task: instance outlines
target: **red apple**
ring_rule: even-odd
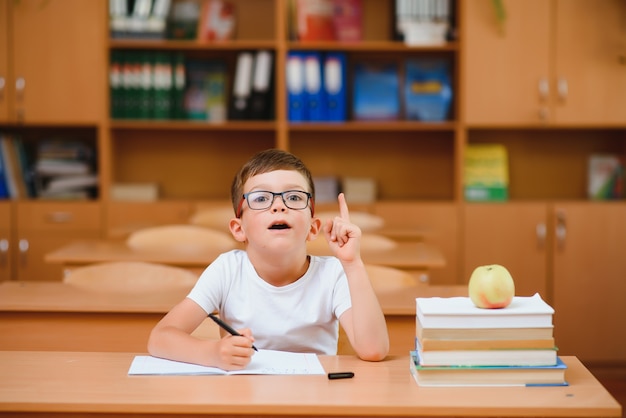
[[[471,275],[468,287],[470,300],[479,308],[504,308],[510,304],[515,294],[515,288],[513,278],[507,269],[500,265],[495,264],[491,265],[480,266],[475,269]]]

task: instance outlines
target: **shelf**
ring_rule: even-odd
[[[338,123],[316,123],[310,122],[294,123],[290,123],[288,127],[290,131],[298,132],[303,131],[343,131],[358,132],[363,131],[367,132],[374,131],[454,131],[459,125],[455,122],[429,123],[414,121],[387,121],[383,122],[365,121],[349,121]]]
[[[205,42],[193,40],[162,40],[118,39],[111,39],[109,42],[109,49],[113,50],[126,49],[157,50],[191,51],[196,50],[245,50],[268,49],[275,49],[277,45],[273,40],[238,40],[218,42]]]
[[[293,50],[308,50],[347,51],[345,52],[358,51],[385,52],[427,52],[456,51],[459,45],[455,42],[443,45],[423,46],[412,46],[396,41],[363,41],[350,43],[344,42],[287,42],[287,48]]]
[[[219,123],[211,123],[199,121],[187,120],[182,121],[169,120],[165,121],[147,120],[111,120],[110,125],[111,129],[118,130],[152,130],[181,131],[185,130],[198,131],[273,131],[277,129],[277,122],[273,121],[230,121]]]

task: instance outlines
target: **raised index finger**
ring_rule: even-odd
[[[340,193],[338,196],[339,207],[340,217],[348,222],[350,218],[349,216],[349,212],[347,204],[344,193]]]

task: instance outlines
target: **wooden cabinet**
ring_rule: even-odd
[[[106,108],[106,51],[102,50],[107,34],[105,0],[91,1],[72,0],[56,1],[23,0],[18,2],[9,0],[0,0],[0,76],[5,80],[4,89],[0,91],[0,122],[37,123],[99,123]]]
[[[106,220],[106,237],[114,239],[123,239],[130,233],[138,229],[165,224],[187,224],[192,214],[192,210],[193,204],[188,201],[162,201],[158,202],[108,202]]]
[[[12,227],[12,210],[10,202],[6,201],[0,201],[0,282],[9,280],[11,276],[12,261],[11,259]]]
[[[496,124],[554,124],[582,125],[623,124],[626,119],[626,108],[623,104],[623,93],[626,89],[626,63],[624,57],[626,50],[626,28],[623,23],[623,2],[616,0],[597,1],[593,0],[531,0],[503,2],[506,10],[506,19],[500,27],[496,20],[493,2],[486,0],[472,0],[463,4],[462,37],[465,41],[463,52],[465,59],[462,84],[465,91],[463,106],[466,122],[473,125]]]
[[[623,311],[626,292],[626,263],[624,250],[626,246],[626,202],[591,203],[580,202],[576,203],[555,203],[552,213],[554,220],[553,262],[554,278],[555,337],[562,355],[574,354],[587,363],[603,364],[626,363],[626,317]]]
[[[101,237],[102,225],[102,217],[100,204],[96,202],[31,202],[23,201],[15,203],[16,207],[16,241],[11,245],[14,268],[14,279],[19,280],[50,281],[61,280],[63,276],[62,268],[58,265],[46,263],[44,259],[45,254],[78,239],[92,239]]]
[[[516,296],[531,296],[538,292],[545,300],[550,301],[551,295],[548,281],[550,252],[548,230],[548,209],[546,203],[476,204],[466,203],[463,210],[463,232],[462,245],[464,258],[463,283],[467,283],[474,269],[479,266],[490,264],[501,264],[509,270],[515,281]]]

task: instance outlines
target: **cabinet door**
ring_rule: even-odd
[[[576,355],[584,362],[626,362],[626,317],[623,312],[626,299],[626,203],[611,202],[607,203],[583,203],[557,204],[554,209],[556,238],[554,245],[554,297],[556,342],[562,355]]]
[[[506,19],[500,32],[492,0],[472,0],[462,3],[462,26],[464,46],[463,50],[465,67],[462,73],[462,84],[465,90],[463,105],[466,121],[471,124],[498,123],[535,123],[549,117],[548,101],[549,91],[540,92],[540,82],[544,89],[548,89],[550,53],[550,1],[540,0],[509,1],[504,3],[506,10]]]
[[[9,111],[8,105],[9,101],[8,92],[8,85],[10,77],[9,73],[8,54],[8,48],[9,44],[8,35],[8,0],[0,0],[0,122],[7,120]]]
[[[16,206],[17,248],[13,251],[17,280],[58,281],[63,278],[61,265],[46,263],[45,258],[46,254],[76,240],[100,238],[102,225],[100,204],[95,202],[65,202],[19,201]]]
[[[15,93],[15,117],[22,122],[57,123],[94,123],[105,117],[105,103],[107,62],[105,46],[106,26],[106,9],[105,0],[52,0],[48,1],[32,0],[23,0],[12,4],[11,11],[13,33],[10,38],[12,43],[10,63],[13,67],[14,83],[24,83]]]
[[[621,0],[561,0],[557,2],[556,25],[556,64],[555,85],[558,98],[554,119],[558,122],[576,123],[623,124],[626,120],[626,106],[624,101],[626,89],[626,66],[623,61],[626,54],[626,3]]]
[[[547,301],[551,298],[547,291],[548,248],[546,232],[547,208],[543,203],[510,203],[506,204],[465,204],[463,241],[464,257],[464,277],[467,283],[473,270],[478,266],[490,264],[499,264],[505,266],[514,278],[517,296],[528,296],[538,293]]]

